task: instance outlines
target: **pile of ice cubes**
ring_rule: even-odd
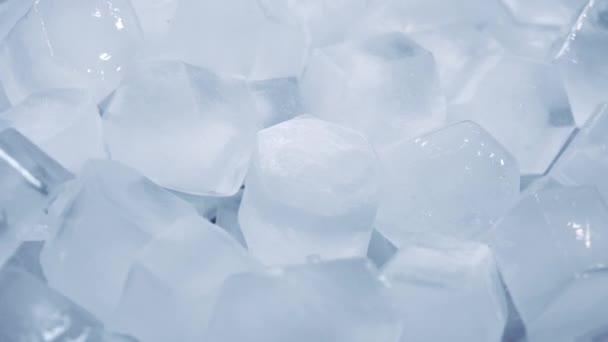
[[[0,0],[0,342],[491,342],[608,342],[608,103],[608,0]]]

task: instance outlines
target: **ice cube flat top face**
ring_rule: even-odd
[[[454,115],[458,119],[469,119],[477,122],[486,129],[514,155],[518,161],[523,174],[541,174],[545,172],[572,132],[575,126],[567,96],[557,70],[551,66],[511,57],[505,57],[486,73],[478,84],[476,93],[460,115]]]
[[[396,305],[399,309],[404,326],[401,341],[435,341],[447,339],[454,341],[499,341],[505,326],[507,315],[506,298],[499,277],[497,268],[489,248],[483,244],[450,239],[440,236],[425,235],[408,239],[394,257],[387,263],[382,273],[387,279]],[[461,315],[463,307],[467,308],[468,315]],[[432,329],[439,324],[443,329]]]
[[[246,172],[259,120],[247,85],[244,81],[231,78],[223,78],[205,69],[196,68],[180,62],[168,61],[155,61],[140,64],[136,70],[127,76],[114,94],[103,116],[105,136],[111,157],[135,168],[164,187],[188,193],[229,195],[236,193],[240,187]]]
[[[586,187],[563,187],[545,190],[524,197],[514,209],[496,224],[490,236],[489,242],[496,256],[502,275],[520,314],[526,323],[532,322],[543,313],[548,304],[561,296],[561,285],[575,286],[579,276],[586,272],[602,265],[606,265],[608,258],[608,236],[606,229],[608,222],[608,212],[604,203],[595,189]]]
[[[519,174],[517,164],[510,154],[483,129],[472,122],[462,122],[412,140],[405,140],[388,147],[379,152],[382,168],[382,188],[378,213],[376,223],[379,230],[398,246],[410,232],[442,233],[457,237],[470,238],[490,227],[514,202],[519,192]]]
[[[410,137],[428,131],[443,122],[445,113],[445,103],[433,57],[430,53],[402,34],[394,32],[375,35],[367,38],[344,43],[313,51],[309,64],[304,74],[301,86],[304,107],[312,115],[356,129],[364,133],[374,145],[385,144],[406,136]]]
[[[111,91],[120,80],[124,68],[134,54],[141,40],[139,24],[128,0],[121,0],[109,2],[101,0],[72,1],[68,0],[55,1],[37,0],[26,16],[22,18],[8,36],[2,47],[0,62],[5,69],[2,74],[7,92],[12,102],[18,102],[32,92],[52,88],[80,85],[89,87],[96,99],[101,99]]]
[[[373,269],[364,261],[349,260],[327,264],[297,266],[264,273],[238,275],[231,278],[225,283],[212,318],[206,340],[212,342],[234,342],[246,340],[251,342],[308,341],[332,342],[351,341],[382,341],[395,342],[399,340],[400,328],[384,294],[385,289],[383,284],[379,282]]]

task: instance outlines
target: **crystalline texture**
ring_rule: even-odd
[[[215,309],[205,341],[212,342],[281,342],[285,341],[300,342],[314,341],[319,342],[398,342],[400,333],[400,328],[387,298],[385,285],[378,280],[375,269],[364,259],[354,259],[334,262],[296,266],[259,273],[249,273],[233,276],[225,282]]]
[[[115,0],[111,1],[97,0],[39,0],[17,24],[0,47],[0,77],[11,102],[18,103],[33,92],[51,88],[84,87],[90,89],[95,100],[100,100],[112,90],[120,80],[123,70],[134,54],[141,39],[139,24],[128,0]]]
[[[517,164],[510,154],[484,130],[473,122],[462,122],[411,140],[404,140],[379,151],[379,157],[383,168],[381,196],[376,225],[379,231],[397,245],[412,232],[427,232],[442,233],[463,238],[470,238],[490,227],[516,200],[519,193],[519,174]]]
[[[48,154],[73,172],[77,172],[87,159],[104,157],[101,127],[101,120],[96,105],[85,91],[73,89],[72,90],[60,89],[34,94],[18,105],[5,112],[0,114],[0,118],[29,138]]]
[[[7,129],[0,132],[0,267],[17,248],[21,240],[27,239],[37,229],[48,203],[60,185],[70,178],[71,174],[41,151],[18,132],[12,129]]]
[[[384,267],[383,274],[391,285],[395,305],[399,308],[403,323],[402,342],[415,341],[421,342],[446,341],[463,342],[476,341],[499,342],[501,338],[507,317],[507,303],[494,259],[489,248],[482,244],[448,239],[438,236],[420,238],[412,238],[405,242],[394,258]],[[466,308],[466,314],[462,311]]]
[[[357,132],[309,116],[302,116],[261,131],[258,135],[257,147],[248,176],[243,199],[239,213],[239,221],[248,246],[252,253],[266,263],[285,263],[302,262],[310,255],[317,255],[323,258],[333,258],[355,256],[364,256],[370,236],[377,205],[377,160],[369,143]]]
[[[468,119],[477,122],[489,132],[515,156],[523,174],[543,174],[556,156],[572,132],[575,126],[567,96],[556,69],[551,66],[517,58],[505,57],[479,79],[475,83],[473,95],[460,107],[454,108],[453,119],[457,120]]]
[[[604,203],[595,189],[584,187],[564,187],[544,190],[523,197],[516,207],[496,224],[488,239],[497,259],[504,281],[525,324],[529,327],[563,295],[565,290],[575,293],[587,286],[581,278],[587,272],[608,263],[608,212]],[[591,294],[581,291],[577,298],[581,300],[587,300]]]
[[[138,170],[151,179],[164,187],[188,193],[229,195],[238,192],[245,175],[259,119],[256,114],[247,83],[243,80],[219,76],[205,69],[201,69],[176,61],[152,61],[139,64],[135,70],[126,77],[113,96],[103,115],[104,131],[107,144],[112,159],[120,161]]]
[[[197,215],[193,208],[127,167],[111,161],[89,161],[84,167],[78,178],[67,185],[67,189],[58,196],[50,210],[54,219],[51,226],[55,235],[47,241],[41,254],[41,263],[50,285],[104,320],[110,316],[118,301],[131,264],[140,249],[156,235],[171,226],[178,218]]]
[[[302,97],[305,109],[311,114],[361,131],[376,145],[390,142],[405,136],[413,136],[424,132],[443,122],[445,113],[445,104],[433,57],[430,53],[400,33],[388,33],[373,36],[359,41],[345,43],[313,51],[310,61],[302,80]]]

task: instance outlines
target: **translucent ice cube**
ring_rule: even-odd
[[[482,128],[471,122],[462,122],[411,140],[403,140],[378,152],[382,167],[382,189],[376,223],[379,231],[398,246],[410,232],[425,232],[442,233],[463,238],[470,238],[490,227],[516,200],[519,193],[519,172],[516,162],[511,155]]]
[[[70,173],[45,154],[18,132],[12,129],[6,129],[0,132],[0,266],[10,257],[17,248],[22,240],[26,240],[40,228],[45,209],[59,187],[71,177]]]
[[[101,119],[96,105],[84,90],[69,89],[57,89],[33,94],[20,104],[0,114],[0,120],[3,120],[26,136],[52,157],[73,172],[77,172],[87,159],[106,157],[103,148],[101,125]]]
[[[550,177],[561,184],[568,185],[586,185],[595,186],[604,197],[608,201],[608,182],[605,176],[608,171],[608,136],[606,133],[608,129],[608,105],[605,104],[598,107],[595,113],[586,123],[556,162],[550,172]]]
[[[403,243],[399,251],[383,270],[383,274],[390,283],[395,305],[399,308],[403,323],[403,333],[401,338],[402,342],[413,341],[452,341],[456,342],[481,341],[500,341],[507,318],[507,303],[495,261],[489,248],[484,244],[447,239],[440,236],[413,238]]]
[[[350,42],[315,50],[312,55],[301,84],[303,104],[308,112],[321,118],[354,128],[366,134],[374,145],[384,144],[406,136],[410,137],[429,130],[444,121],[445,103],[433,57],[430,53],[402,34],[396,32],[377,35],[358,41]]]
[[[258,119],[247,83],[243,80],[219,76],[205,69],[201,69],[176,61],[151,61],[139,63],[125,78],[114,94],[103,115],[104,131],[107,145],[112,158],[133,167],[164,187],[188,193],[229,195],[237,192],[244,178],[258,125]]]
[[[225,230],[236,240],[244,246],[246,246],[246,242],[241,229],[238,219],[238,213],[242,199],[242,192],[239,192],[238,194],[221,202],[217,207],[215,219],[216,224]]]
[[[178,3],[178,0],[131,0],[131,2],[139,20],[143,32],[147,42],[160,41],[166,37],[170,30]]]
[[[317,255],[323,258],[334,258],[365,255],[377,206],[377,159],[369,143],[358,132],[308,116],[302,116],[261,131],[258,135],[257,147],[248,176],[243,199],[239,213],[239,221],[250,251],[267,264],[302,262],[310,255]]]
[[[370,263],[364,260],[357,259],[289,267],[260,273],[247,273],[233,276],[225,282],[213,314],[206,339],[200,339],[211,342],[281,342],[285,341],[302,342],[314,341],[319,342],[397,342],[401,331],[387,297],[385,285],[378,280],[376,271]]]
[[[367,256],[377,267],[381,267],[389,260],[390,260],[397,250],[397,247],[392,243],[377,230],[375,228],[371,236],[370,241],[367,252]]]
[[[128,0],[115,0],[111,1],[97,0],[37,0],[27,14],[20,20],[0,46],[0,77],[11,102],[18,103],[33,92],[51,88],[80,87],[90,89],[95,100],[100,100],[113,90],[121,78],[123,70],[137,50],[141,40],[141,33],[137,19]]]
[[[51,215],[55,218],[52,222],[53,236],[46,243],[41,254],[41,263],[50,285],[90,311],[105,321],[112,313],[117,304],[131,264],[139,250],[156,235],[168,228],[179,218],[197,215],[193,208],[132,170],[116,162],[97,160],[87,162],[78,178],[68,184],[66,190],[59,195],[50,209]]]
[[[472,120],[480,124],[513,154],[518,161],[522,174],[541,174],[545,172],[571,134],[575,126],[567,96],[557,70],[549,65],[506,56],[480,78],[475,80],[473,96],[461,106],[453,109],[450,113],[454,120]]]
[[[225,278],[234,273],[255,270],[257,265],[239,244],[220,228],[200,218],[192,217],[177,221],[141,250],[131,268],[128,280],[119,304],[112,317],[112,329],[128,333],[145,341],[155,341],[164,342],[172,340],[184,341],[186,332],[191,321],[193,326],[205,326],[205,317],[201,317],[201,313],[211,308],[214,302],[213,293],[221,284]]]
[[[265,128],[290,119],[298,115],[303,114],[303,112],[299,89],[299,81],[295,78],[278,78],[251,82],[250,85],[256,108],[261,120],[261,125]]]
[[[501,0],[519,21],[543,25],[548,25],[557,26],[561,28],[569,28],[589,0]]]
[[[589,2],[573,25],[572,30],[565,40],[555,59],[563,74],[577,124],[582,125],[591,114],[597,105],[607,100],[606,95],[608,88],[608,0],[594,0]]]
[[[4,0],[0,5],[0,41],[4,39],[5,37],[19,20],[28,10],[31,7],[35,0]]]
[[[578,292],[580,300],[586,300],[591,294],[581,290],[586,287],[585,282],[580,279],[585,273],[608,263],[608,235],[606,231],[608,224],[608,210],[595,189],[584,187],[562,187],[543,190],[526,196],[504,217],[494,227],[488,239],[497,259],[504,281],[525,324],[529,327],[555,303],[560,300],[564,290]]]

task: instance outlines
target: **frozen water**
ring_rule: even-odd
[[[160,42],[165,39],[170,30],[178,3],[178,0],[130,0],[136,13],[144,35],[147,42]]]
[[[517,158],[522,174],[543,174],[556,156],[573,131],[575,126],[567,96],[557,70],[552,66],[517,58],[505,57],[475,82],[473,94],[464,104],[456,106],[450,113],[453,120],[469,119],[477,122],[507,148]]]
[[[376,223],[378,230],[397,246],[412,232],[423,232],[442,233],[463,238],[470,238],[490,227],[516,200],[519,193],[519,174],[517,164],[511,155],[482,128],[471,122],[462,122],[411,140],[403,140],[378,152],[382,167],[382,189]]]
[[[246,247],[246,242],[241,229],[238,219],[238,213],[242,199],[242,192],[239,192],[238,194],[223,201],[218,205],[215,218],[216,224],[226,231],[236,240],[242,245]]]
[[[211,0],[184,0],[179,2],[169,37],[170,42],[177,56],[187,62],[202,67],[206,67],[230,75],[239,75],[254,79],[265,79],[298,76],[303,68],[307,52],[307,41],[304,30],[298,25],[288,25],[267,17],[257,1],[245,0],[227,0],[219,2]]]
[[[120,79],[125,67],[130,61],[141,41],[141,33],[137,19],[128,0],[115,0],[111,1],[97,0],[37,0],[26,16],[21,19],[0,46],[0,78],[12,103],[19,102],[34,92],[51,88],[82,87],[90,90],[95,100],[100,100],[113,90]]]
[[[35,235],[41,224],[45,209],[59,187],[70,178],[71,174],[41,151],[21,134],[11,128],[0,131],[0,267],[15,251],[22,240],[26,240]]]
[[[402,342],[414,341],[421,342],[447,341],[462,342],[478,341],[497,342],[501,340],[507,317],[507,303],[495,261],[489,248],[484,244],[447,239],[440,236],[427,236],[423,237],[412,237],[403,243],[398,253],[385,267],[382,273],[390,283],[393,296],[393,302],[399,309],[403,324]],[[462,308],[466,308],[465,315]]]
[[[367,253],[367,257],[378,267],[382,267],[387,261],[391,259],[396,252],[398,248],[392,243],[377,230],[375,228],[372,233],[368,247]]]
[[[596,187],[604,197],[608,201],[608,181],[605,176],[608,171],[608,105],[605,104],[598,107],[595,113],[586,123],[556,162],[550,173],[551,178],[562,184],[569,185],[588,185]]]
[[[512,20],[507,21],[487,27],[486,31],[490,32],[501,45],[512,55],[544,63],[548,63],[552,61],[555,53],[555,49],[559,47],[563,39],[564,33],[559,27],[533,24],[527,24]]]
[[[112,159],[122,162],[138,170],[161,186],[186,193],[230,195],[236,193],[243,183],[259,120],[247,83],[239,79],[219,76],[208,70],[198,68],[176,61],[150,61],[140,63],[124,80],[114,94],[103,116],[105,138]]]
[[[46,278],[43,273],[41,265],[40,266],[39,255],[44,243],[43,241],[24,241],[19,246],[19,247],[7,262],[4,267],[7,268],[9,267],[19,269],[32,275],[46,283]]]
[[[118,307],[112,316],[113,328],[129,334],[147,342],[185,341],[184,336],[188,328],[188,323],[194,320],[194,326],[205,326],[201,311],[210,310],[214,302],[212,294],[221,284],[225,278],[234,273],[255,270],[257,265],[239,244],[220,228],[198,217],[179,220],[169,227],[140,251],[132,268]]]
[[[586,300],[593,295],[582,291],[586,286],[583,279],[585,273],[608,263],[608,211],[603,201],[595,189],[586,187],[564,187],[543,190],[523,197],[514,209],[498,222],[489,236],[488,240],[496,256],[504,280],[524,322],[529,326],[550,309],[550,305],[559,301],[565,290],[572,294],[577,293],[580,300]]]
[[[3,120],[23,134],[36,144],[45,152],[71,171],[77,172],[87,159],[100,158],[106,157],[103,148],[101,126],[101,119],[96,105],[84,90],[70,89],[57,89],[33,94],[20,104],[3,113],[0,113],[0,120]]]
[[[405,136],[411,137],[429,130],[445,121],[445,102],[432,54],[402,34],[393,32],[374,36],[313,51],[301,84],[304,107],[311,114],[327,120],[351,127],[364,133],[376,145],[386,144]]]
[[[576,18],[589,0],[502,0],[505,5],[513,14],[516,19],[522,22],[551,26],[556,26],[567,29],[572,25]]]
[[[262,273],[247,273],[233,276],[225,282],[210,323],[208,334],[204,340],[210,342],[282,342],[286,341],[299,342],[367,342],[371,341],[386,342],[398,342],[401,330],[386,294],[386,286],[378,280],[377,272],[369,262],[363,259],[347,260],[287,267]]]
[[[365,255],[377,206],[377,159],[369,143],[358,132],[308,116],[302,116],[258,132],[257,150],[254,155],[239,213],[239,221],[248,246],[254,255],[267,264],[303,262],[309,255],[317,255],[324,259],[339,258]]]
[[[40,342],[53,341],[62,342],[75,341],[108,342],[105,338],[106,334],[101,323],[88,313],[32,276],[20,270],[9,268],[0,269],[0,315],[0,341],[23,341]]]
[[[31,7],[35,0],[3,0],[0,4],[0,41],[2,41],[14,26],[19,20],[28,10]]]
[[[576,121],[579,126],[590,116],[597,105],[607,100],[608,82],[608,0],[591,0],[580,15],[556,56],[556,62],[561,69],[569,95]]]
[[[134,171],[118,163],[110,161],[95,160],[87,162],[78,178],[68,184],[65,191],[60,194],[50,209],[51,215],[54,219],[51,226],[54,234],[46,243],[41,254],[41,263],[50,285],[104,320],[111,316],[114,309],[117,304],[130,267],[139,250],[156,235],[170,227],[176,220],[197,215],[194,209],[186,203],[162,189]]]
[[[11,104],[4,91],[4,89],[1,80],[0,81],[0,113],[7,110],[11,107]]]
[[[250,83],[253,98],[261,121],[261,125],[265,128],[290,119],[298,115],[303,114],[302,104],[300,99],[299,82],[297,78],[284,78],[255,81]]]

